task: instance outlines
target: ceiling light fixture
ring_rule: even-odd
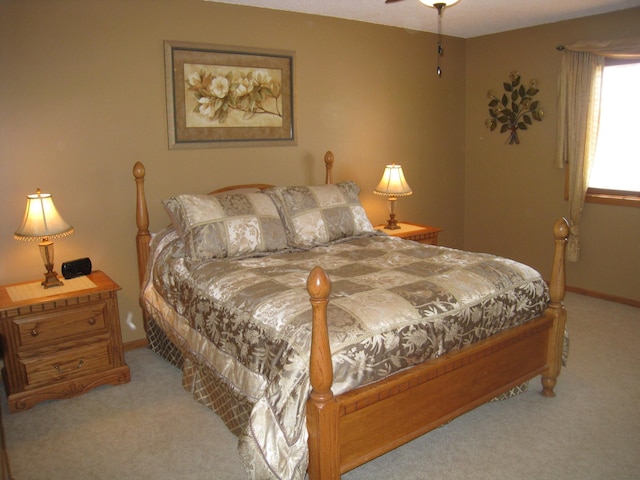
[[[438,32],[437,55],[437,67],[436,72],[439,79],[442,75],[442,69],[440,64],[440,60],[444,52],[442,44],[442,16],[445,8],[450,7],[459,2],[459,0],[444,0],[438,1],[418,0],[425,5],[437,9],[438,13]],[[385,3],[394,3],[402,0],[385,0]]]

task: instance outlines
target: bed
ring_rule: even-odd
[[[559,219],[553,227],[553,269],[548,283],[529,266],[496,256],[427,245],[391,237],[372,228],[358,200],[359,188],[352,182],[332,183],[333,154],[326,152],[326,185],[276,187],[262,184],[242,185],[220,189],[207,195],[181,194],[162,202],[173,223],[168,227],[151,235],[144,186],[146,170],[139,161],[135,166],[138,269],[145,326],[151,349],[183,370],[183,385],[196,399],[218,413],[229,429],[239,437],[239,449],[249,478],[310,479],[339,479],[340,475],[417,437],[490,400],[516,394],[533,378],[541,374],[542,394],[551,398],[561,369],[566,342],[564,251],[568,233],[567,220]]]

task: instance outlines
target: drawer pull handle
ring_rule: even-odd
[[[89,318],[88,322],[90,325],[94,325],[96,324],[96,320],[95,317],[90,317],[92,318]]]
[[[62,374],[72,370],[72,369],[64,371],[59,365],[56,365],[55,368],[60,374]],[[75,368],[76,370],[82,367],[84,363],[84,359],[80,359],[76,368]]]
[[[30,333],[32,337],[37,337],[39,334],[40,333],[38,329],[34,328],[35,329],[32,329]]]

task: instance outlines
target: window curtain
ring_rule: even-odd
[[[596,149],[600,111],[601,84],[605,58],[640,59],[640,38],[594,42],[581,42],[559,47],[563,54],[558,86],[558,137],[555,163],[560,169],[567,165],[569,169],[569,182],[568,189],[570,232],[567,248],[567,260],[577,262],[580,257],[580,245],[579,224],[586,196],[590,171]]]

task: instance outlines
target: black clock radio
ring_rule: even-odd
[[[62,263],[61,269],[63,277],[67,279],[90,274],[92,270],[92,266],[90,258],[82,258]]]

